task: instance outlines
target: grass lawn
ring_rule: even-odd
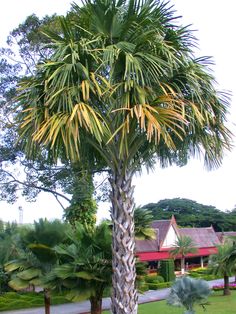
[[[206,312],[201,306],[196,306],[196,314],[236,314],[236,291],[232,291],[231,296],[223,296],[221,291],[216,291],[209,299],[209,304],[206,308]],[[153,302],[139,305],[138,314],[184,314],[184,308],[180,308],[167,305],[165,300],[163,301]],[[104,314],[110,313],[109,311],[105,311]]]

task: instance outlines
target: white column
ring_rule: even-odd
[[[203,256],[200,257],[201,268],[205,267],[204,266],[203,261]]]

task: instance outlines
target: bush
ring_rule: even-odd
[[[51,299],[51,303],[52,305],[56,305],[65,303],[69,303],[68,299],[67,299],[63,296],[53,296]]]
[[[11,310],[15,309],[30,308],[31,306],[30,302],[27,302],[23,300],[14,300],[16,301],[12,301],[8,306],[8,309]]]
[[[156,277],[156,278],[159,283],[163,283],[165,281],[163,277],[159,275]]]
[[[165,282],[174,281],[175,279],[174,267],[174,263],[173,259],[168,259],[170,260],[162,260],[160,264],[159,274],[163,277]]]
[[[212,287],[212,290],[217,291],[223,291],[224,287],[224,285],[216,285]],[[230,284],[229,285],[229,289],[232,290],[236,290],[236,284],[234,283]]]
[[[158,288],[159,281],[158,283],[157,279],[154,280],[154,281],[148,284],[149,290],[157,290]]]
[[[144,293],[144,292],[149,290],[149,284],[144,280],[140,281],[139,281],[137,286],[138,292],[143,293]]]
[[[152,283],[156,281],[157,280],[157,276],[155,275],[156,276],[151,275],[153,276],[148,275],[145,277],[145,281],[148,283]]]
[[[157,288],[157,289],[161,289],[168,288],[172,286],[173,282],[165,282],[161,283],[158,283]]]

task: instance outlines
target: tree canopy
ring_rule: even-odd
[[[189,199],[179,198],[174,198],[172,199],[163,199],[156,203],[151,203],[147,204],[142,207],[150,210],[153,216],[153,219],[170,219],[171,216],[174,215],[179,226],[186,227],[208,227],[212,225],[215,231],[235,231],[236,221],[236,214],[235,210],[229,211],[222,211],[213,206],[209,205],[204,205],[197,202]]]

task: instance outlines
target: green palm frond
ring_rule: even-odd
[[[23,280],[32,280],[34,278],[42,275],[42,271],[40,269],[34,268],[29,268],[25,270],[17,273],[17,277]]]
[[[9,281],[8,283],[11,288],[17,291],[20,290],[22,290],[28,288],[29,284],[29,282],[21,279],[17,277],[15,277],[15,278]]]
[[[179,257],[184,257],[188,254],[191,253],[196,253],[198,250],[192,238],[188,236],[182,235],[181,237],[180,235],[174,244],[173,247],[170,251],[170,254],[174,257],[181,256]]]

